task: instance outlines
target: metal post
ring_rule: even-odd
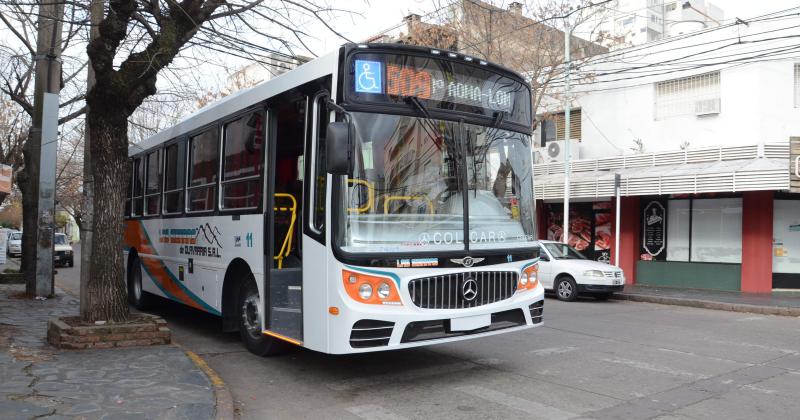
[[[39,188],[38,201],[36,246],[37,250],[35,268],[36,279],[35,292],[36,297],[49,297],[54,293],[53,274],[53,247],[55,220],[55,185],[57,152],[59,95],[61,79],[61,66],[60,61],[62,20],[65,2],[58,0],[45,0],[40,3],[39,9],[36,63],[36,79],[34,97],[34,114],[31,133],[39,136],[40,145]]]
[[[615,174],[615,190],[616,200],[615,223],[615,241],[614,262],[616,267],[620,267],[620,256],[619,251],[620,245],[620,241],[621,199],[621,178],[620,174]]]
[[[571,31],[569,22],[566,17],[565,32],[565,103],[564,107],[565,113],[565,132],[564,136],[565,142],[564,186],[564,203],[563,230],[562,239],[565,244],[569,244],[569,234],[570,230],[569,221],[570,187],[571,158],[570,141],[570,119],[571,115],[570,88],[570,66],[571,68],[570,45]]]

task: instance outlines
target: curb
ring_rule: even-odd
[[[179,344],[175,344],[189,357],[196,366],[204,372],[211,382],[214,389],[214,393],[216,401],[215,408],[216,406],[215,420],[235,420],[234,408],[232,395],[229,388],[218,374],[197,354],[192,351],[185,348]]]
[[[677,306],[682,306],[706,309],[718,310],[769,315],[800,317],[800,308],[796,307],[782,307],[720,302],[704,300],[669,297],[624,293],[613,294],[613,299],[652,303]]]

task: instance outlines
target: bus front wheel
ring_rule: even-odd
[[[263,334],[262,330],[260,307],[260,296],[253,276],[250,274],[242,284],[239,291],[238,307],[239,315],[239,326],[240,334],[247,349],[252,353],[261,356],[266,356],[279,354],[286,351],[290,346],[286,343],[276,338]]]

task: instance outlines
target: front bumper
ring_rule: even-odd
[[[506,300],[472,308],[460,309],[421,309],[414,306],[406,306],[390,308],[373,308],[358,304],[348,304],[346,309],[333,322],[329,353],[340,354],[391,350],[457,341],[531,328],[542,325],[543,305],[543,289],[540,285],[536,289],[520,292]],[[490,316],[491,324],[471,331],[453,331],[450,327],[450,319],[482,316]]]
[[[579,293],[600,293],[621,292],[624,288],[624,284],[616,285],[592,284],[580,284],[576,286]]]

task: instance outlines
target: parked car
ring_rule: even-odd
[[[20,256],[22,252],[21,244],[22,240],[22,232],[18,231],[13,231],[9,233],[7,244],[7,254],[10,256]]]
[[[61,233],[55,233],[54,254],[54,265],[60,265],[72,267],[74,266],[74,261],[72,245],[65,234]]]
[[[579,294],[591,295],[600,300],[607,300],[614,292],[622,291],[625,283],[624,273],[620,268],[601,262],[590,260],[573,248],[563,243],[551,241],[540,241],[539,279],[545,290],[554,291],[559,300],[572,301],[576,299]]]

